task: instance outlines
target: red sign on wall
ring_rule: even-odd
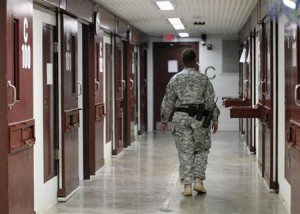
[[[164,37],[164,41],[170,42],[171,41],[175,41],[176,39],[176,35],[173,33],[167,33],[169,34],[165,34]]]

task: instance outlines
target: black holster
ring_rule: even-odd
[[[205,105],[203,104],[199,104],[198,106],[197,117],[196,115],[196,120],[201,121],[203,116],[203,114],[205,111]]]
[[[204,120],[202,126],[202,127],[207,128],[210,126],[213,115],[213,112],[206,110],[204,116]]]
[[[176,109],[176,111],[183,112],[189,113],[187,114],[191,117],[192,117],[196,116],[196,120],[201,121],[202,119],[203,114],[205,111],[205,106],[204,104],[200,104],[197,106],[193,105],[189,105],[188,108],[180,108],[180,107]]]

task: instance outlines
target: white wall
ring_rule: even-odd
[[[200,62],[200,70],[203,74],[208,66],[212,66],[215,68],[215,72],[212,69],[208,70],[207,74],[210,78],[214,75],[217,76],[213,79],[211,81],[214,87],[216,95],[218,98],[218,102],[217,104],[219,108],[221,113],[219,119],[219,130],[227,131],[228,130],[238,130],[238,119],[234,119],[230,118],[229,110],[225,108],[222,104],[222,97],[238,97],[239,87],[239,75],[238,71],[235,73],[222,73],[222,38],[215,37],[213,38],[209,38],[209,41],[213,46],[212,50],[207,50],[207,47],[200,45],[200,49],[199,53],[200,57],[199,64]],[[238,64],[238,58],[237,61]]]
[[[42,47],[42,43],[43,23],[47,23],[55,26],[55,14],[43,11],[35,7],[33,13],[33,37],[34,41],[33,50],[33,73],[34,95],[34,111],[35,125],[36,143],[34,147],[34,199],[35,211],[39,213],[47,209],[52,205],[56,203],[57,199],[57,177],[52,178],[52,179],[45,183],[44,182],[44,162],[43,131],[43,78],[42,55],[43,51]]]
[[[212,44],[213,46],[212,50],[207,50],[206,46],[199,45],[199,55],[200,69],[203,73],[208,66],[213,66],[216,70],[211,75],[216,74],[216,78],[212,80],[216,94],[216,97],[218,97],[218,104],[217,104],[220,109],[221,113],[219,120],[219,130],[238,130],[238,119],[233,119],[229,117],[229,110],[225,109],[222,105],[222,97],[238,97],[238,81],[239,77],[238,73],[226,74],[222,73],[222,37],[208,37],[208,42]],[[153,106],[153,66],[153,42],[158,42],[163,40],[155,38],[150,38],[148,45],[147,68],[147,93],[148,113],[147,117],[148,121],[148,131],[153,131],[153,114],[154,114],[152,106]],[[178,41],[187,42],[195,42],[195,41],[200,43],[200,39],[178,39]]]
[[[284,27],[288,20],[285,15],[279,18],[278,29],[278,42],[279,46],[278,59],[278,89],[277,87],[278,95],[278,113],[279,111],[278,118],[278,174],[279,188],[280,186],[279,193],[283,197],[283,201],[289,211],[291,207],[291,187],[285,178],[284,174],[285,166],[284,167],[285,159],[285,102],[285,68],[284,37]]]

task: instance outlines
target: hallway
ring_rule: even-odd
[[[116,157],[106,163],[91,180],[81,182],[79,190],[75,196],[65,203],[59,203],[48,210],[46,214],[64,213],[89,214],[95,213],[124,214],[136,214],[173,213],[192,214],[196,213],[223,214],[283,214],[287,212],[278,194],[269,193],[257,169],[257,162],[254,156],[249,154],[244,143],[240,141],[238,132],[218,132],[213,138],[212,147],[208,162],[206,187],[209,192],[205,195],[198,195],[194,192],[192,197],[185,197],[181,196],[182,187],[178,181],[178,169],[177,152],[172,140],[171,134],[163,135],[158,131],[147,135],[139,136],[136,142]]]

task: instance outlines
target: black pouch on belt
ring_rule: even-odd
[[[197,113],[198,111],[198,107],[193,105],[189,105],[188,108],[188,114],[190,117],[194,117]]]

